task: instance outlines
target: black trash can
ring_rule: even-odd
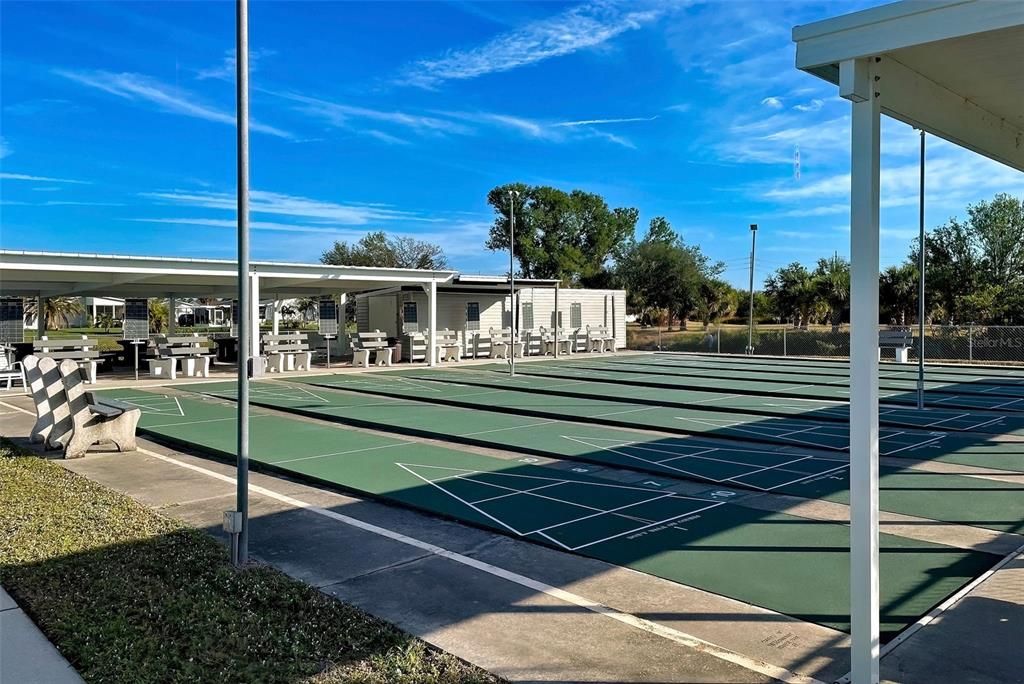
[[[402,361],[402,346],[401,339],[397,337],[388,337],[387,342],[390,347],[393,347],[392,356],[392,363],[398,363]]]

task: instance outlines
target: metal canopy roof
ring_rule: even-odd
[[[793,28],[793,39],[797,45],[796,67],[839,85],[841,61],[880,56],[885,89],[881,105],[883,113],[1024,172],[1024,2],[991,0],[908,0]]]
[[[162,296],[231,297],[237,295],[237,261],[223,260],[17,251],[0,250],[0,294],[7,296],[69,296],[158,297]],[[259,277],[261,297],[285,298],[367,290],[390,286],[440,284],[451,283],[457,274],[453,271],[439,271],[267,262],[251,262],[251,272]]]

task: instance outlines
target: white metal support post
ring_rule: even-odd
[[[260,287],[258,274],[252,272],[249,277],[250,285],[250,310],[249,319],[251,328],[250,345],[250,355],[253,360],[252,365],[252,376],[257,377],[263,375],[263,366],[259,360],[261,356],[260,341]]]
[[[432,367],[437,365],[436,332],[437,298],[437,281],[431,280],[427,294],[428,300],[428,318],[429,324],[428,347],[427,353],[428,361],[428,365]]]
[[[176,315],[177,299],[173,293],[169,295],[168,302],[168,332],[173,335],[177,330],[177,317]]]
[[[554,330],[554,358],[559,358],[559,327],[560,323],[559,306],[559,284],[556,283],[554,290],[554,320],[553,324]]]
[[[281,300],[275,299],[271,304],[273,314],[272,315],[272,332],[275,336],[279,334],[280,322],[281,316],[280,312]]]
[[[880,643],[879,638],[878,395],[878,325],[880,134],[881,61],[875,58],[844,61],[840,66],[840,95],[852,101],[851,168],[851,291],[850,439],[851,561],[850,573],[851,605],[851,684],[877,684],[879,680]]]
[[[36,339],[41,339],[46,333],[46,308],[47,298],[40,296],[36,296]]]

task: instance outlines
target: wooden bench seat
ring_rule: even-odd
[[[491,342],[491,358],[499,358],[510,359],[510,354],[514,354],[516,358],[523,358],[525,350],[525,343],[519,340],[513,340],[512,331],[509,327],[501,329],[490,328],[489,331]]]
[[[611,335],[607,326],[592,326],[588,325],[586,328],[587,340],[587,349],[591,352],[616,352],[616,342],[615,337]]]
[[[908,363],[909,359],[909,351],[914,343],[913,333],[908,329],[887,329],[879,331],[879,348],[878,352],[880,361],[882,349],[894,349],[897,363]]]
[[[379,330],[371,332],[364,332],[356,333],[351,336],[351,343],[353,350],[353,366],[361,366],[368,369],[373,355],[374,364],[378,366],[391,366],[393,357],[394,349],[387,341],[387,334]]]
[[[156,357],[149,360],[149,371],[151,377],[165,377],[176,380],[179,360],[183,375],[192,376],[209,377],[209,371],[213,355],[203,343],[208,341],[208,338],[195,334],[178,336],[171,335],[158,337],[156,341]]]
[[[289,370],[310,370],[313,355],[308,343],[308,334],[296,331],[291,333],[271,334],[265,334],[261,337],[263,345],[263,355],[267,360],[267,372],[283,372]]]
[[[85,374],[88,382],[94,384],[96,380],[97,367],[100,356],[99,348],[99,340],[83,336],[79,339],[49,339],[46,335],[37,340],[33,341],[33,354],[40,358],[49,358],[59,363],[64,360],[74,361]]]

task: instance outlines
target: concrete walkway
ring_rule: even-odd
[[[80,684],[83,680],[57,649],[43,634],[4,589],[0,586],[0,684]]]

